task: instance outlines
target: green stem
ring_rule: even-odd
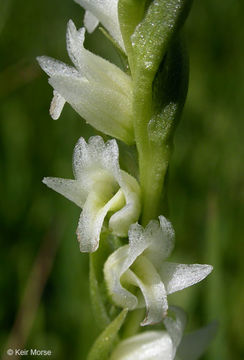
[[[142,219],[142,225],[146,226],[151,219],[155,219],[161,214],[161,210],[163,206],[162,201],[162,195],[164,188],[164,181],[168,166],[168,154],[166,150],[164,155],[163,151],[157,151],[160,153],[156,153],[152,150],[147,154],[144,153],[144,156],[141,156],[140,167],[140,179],[142,191],[143,200]]]
[[[134,119],[135,135],[139,159],[139,170],[143,204],[142,207],[142,225],[146,226],[149,221],[156,218],[160,215],[162,196],[165,175],[167,171],[169,155],[169,147],[163,143],[154,142],[149,139],[148,128],[148,124],[152,115],[152,80],[145,79],[140,73],[135,79],[134,98]]]

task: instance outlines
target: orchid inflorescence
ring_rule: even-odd
[[[167,172],[175,127],[182,110],[186,96],[188,79],[187,60],[181,38],[180,31],[190,9],[191,0],[74,0],[85,9],[84,27],[77,30],[72,20],[68,22],[66,41],[69,56],[74,66],[44,56],[38,58],[40,65],[49,76],[49,82],[55,91],[49,112],[53,119],[58,119],[66,102],[70,104],[78,114],[97,130],[125,143],[129,152],[136,144],[139,172],[131,174],[120,165],[119,146],[115,139],[106,141],[100,136],[93,136],[87,142],[81,137],[75,146],[73,158],[74,179],[44,178],[44,183],[79,206],[82,210],[78,223],[77,234],[81,251],[91,253],[91,292],[95,315],[101,320],[99,325],[103,331],[95,343],[88,357],[89,360],[102,359],[121,360],[139,359],[197,359],[203,352],[211,338],[213,331],[211,326],[182,337],[186,322],[185,314],[182,309],[168,305],[167,295],[195,284],[204,279],[212,270],[212,266],[196,264],[191,265],[174,263],[166,261],[174,247],[174,232],[171,222],[163,215],[165,202],[165,176]],[[103,31],[115,45],[127,65],[122,69],[84,48],[85,31],[93,32],[99,23],[104,27]],[[162,323],[165,330],[149,330],[136,334],[138,320],[142,327]],[[106,289],[106,295],[101,289],[101,274],[97,274],[101,261],[103,265],[103,279]],[[121,331],[128,334],[123,341],[118,341]],[[142,316],[133,318],[133,313],[141,311]],[[129,326],[134,320],[134,325],[127,331]],[[118,314],[120,308],[125,309]]]

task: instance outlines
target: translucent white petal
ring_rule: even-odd
[[[120,342],[115,349],[112,354],[110,360],[169,360],[173,360],[172,351],[172,341],[170,337],[167,332],[161,331],[149,331],[129,338],[125,340]]]
[[[140,289],[144,298],[146,307],[146,316],[141,324],[142,326],[151,325],[161,322],[165,316],[167,312],[168,307],[166,291],[164,285],[161,280],[160,277],[155,268],[150,261],[146,260],[148,259],[142,255],[140,255],[131,268],[134,274],[134,279],[127,276],[127,271],[125,274],[125,278],[123,278],[123,281],[129,282],[133,284],[138,286]]]
[[[202,280],[211,273],[213,267],[210,265],[191,264],[191,265],[184,264],[180,264],[168,262],[164,262],[161,267],[160,271],[160,275],[165,285],[168,294],[170,294],[183,289],[190,286],[194,285]]]
[[[85,13],[84,20],[84,24],[88,32],[91,33],[95,30],[99,23],[99,21],[90,11],[86,11]]]
[[[86,192],[85,194],[84,190],[77,181],[68,179],[57,178],[53,177],[45,177],[42,182],[52,189],[56,191],[79,206],[80,207],[82,207],[84,203],[86,196]]]
[[[92,13],[102,24],[116,41],[123,50],[125,51],[124,45],[121,33],[120,28],[118,17],[118,0],[74,0],[84,8]]]
[[[101,170],[105,170],[111,177],[117,181],[120,179],[119,158],[119,152],[117,143],[114,139],[110,140],[105,143],[101,136],[94,136],[89,139],[88,143],[81,137],[78,141],[76,145],[74,150],[73,161],[73,169],[75,178],[81,181],[88,176],[94,178],[94,182],[98,177],[100,173],[101,175]],[[91,174],[95,171],[95,175]]]
[[[175,318],[173,320],[173,318],[169,316],[164,319],[164,323],[167,331],[168,333],[171,337],[173,344],[173,358],[174,358],[178,347],[182,339],[183,334],[186,324],[187,321],[186,314],[181,308],[175,306],[171,306],[170,309],[174,314]]]
[[[54,95],[51,103],[49,112],[50,112],[51,117],[55,120],[56,120],[59,118],[64,106],[66,101],[65,100],[59,93],[54,90],[53,93]]]
[[[129,144],[134,143],[134,136],[132,122],[132,105],[130,101],[128,101],[127,97],[117,92],[109,87],[105,87],[98,83],[90,81],[86,81],[82,78],[73,78],[61,75],[57,75],[50,78],[49,81],[53,87],[87,122],[98,130],[104,133],[117,138]]]
[[[192,333],[185,335],[178,349],[177,354],[181,360],[196,360],[200,358],[204,353],[213,339],[215,335],[217,330],[217,326],[216,322],[214,322]]]
[[[81,252],[93,252],[97,250],[99,243],[100,234],[103,224],[106,215],[109,210],[115,207],[123,205],[123,196],[120,191],[113,197],[109,201],[107,194],[103,192],[99,191],[94,191],[89,194],[84,206],[80,217],[78,226],[77,231],[77,236],[80,243],[80,248]]]
[[[145,252],[145,255],[152,261],[156,268],[160,268],[162,261],[168,257],[171,253],[173,249],[174,245],[174,231],[172,226],[170,222],[163,216],[159,216],[159,221],[151,221],[148,225],[145,230],[144,237],[148,238],[148,241],[150,241],[150,245]]]

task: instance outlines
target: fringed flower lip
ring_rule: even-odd
[[[92,53],[84,48],[85,28],[77,30],[73,22],[70,20],[67,27],[67,48],[69,56],[75,67],[70,66],[46,56],[42,56],[37,58],[40,65],[49,77],[49,83],[54,89],[54,95],[50,109],[50,114],[53,119],[58,119],[62,111],[65,102],[68,102],[80,116],[96,129],[106,134],[119,139],[130,145],[134,142],[134,134],[132,116],[132,81],[130,76],[125,73],[116,66],[108,61]]]
[[[165,261],[172,252],[174,245],[174,231],[170,222],[165,217],[160,216],[158,221],[154,220],[149,223],[145,229],[137,223],[132,225],[129,230],[129,244],[121,247],[109,256],[105,264],[104,269],[105,278],[109,294],[116,305],[131,310],[137,308],[146,307],[146,317],[140,325],[149,325],[160,322],[167,314],[168,306],[167,295],[183,289],[197,283],[205,278],[212,270],[212,266],[208,265],[193,264],[191,265],[174,263]],[[140,291],[138,296],[138,287]]]
[[[178,307],[173,306],[169,308],[174,316],[165,318],[164,323],[166,330],[164,331],[147,331],[124,340],[119,343],[111,354],[110,360],[171,360],[175,359],[180,360],[197,360],[205,351],[216,333],[216,325],[212,323],[198,330],[184,336],[183,335],[186,323],[186,316],[183,310]]]
[[[84,19],[84,23],[86,28],[89,32],[93,32],[100,22],[107,30],[123,51],[125,52],[125,48],[122,37],[118,16],[118,0],[75,0],[75,2],[82,6],[86,10]]]
[[[74,180],[49,177],[42,179],[46,185],[64,196],[82,208],[77,230],[77,234],[80,245],[81,252],[94,252],[98,248],[100,235],[104,220],[108,213],[112,214],[108,220],[108,226],[112,234],[123,237],[127,236],[130,225],[138,220],[141,208],[140,193],[140,188],[137,180],[124,171],[119,168],[119,152],[117,144],[115,140],[111,140],[105,143],[100,136],[96,136],[90,138],[88,143],[81,137],[75,147],[73,159],[73,164]]]

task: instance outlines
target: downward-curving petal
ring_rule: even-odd
[[[59,93],[54,90],[53,93],[53,98],[51,102],[50,109],[49,111],[51,116],[54,120],[57,120],[59,118],[64,106],[66,101],[65,100]]]

